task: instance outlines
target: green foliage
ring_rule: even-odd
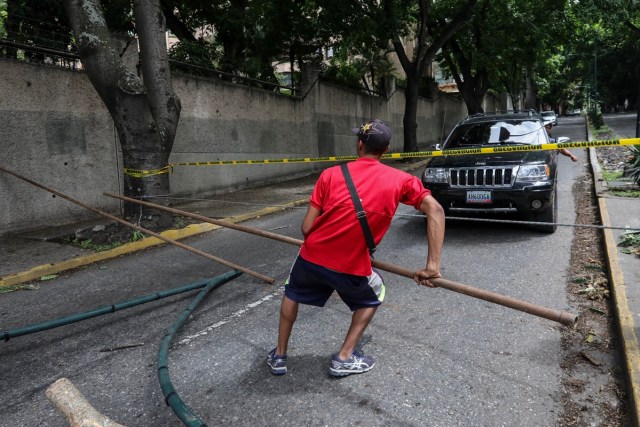
[[[395,76],[397,71],[394,65],[387,57],[387,51],[383,50],[360,50],[352,46],[343,46],[336,49],[334,55],[323,68],[323,77],[328,80],[353,88],[359,89],[364,88],[381,93],[384,88],[384,81],[386,77]]]
[[[438,57],[446,75],[453,76],[464,91],[469,111],[475,112],[490,89],[510,94],[514,103],[518,101],[523,90],[526,75],[533,72],[535,65],[542,62],[546,55],[545,48],[550,42],[561,5],[556,1],[534,2],[526,2],[515,0],[480,0],[469,23],[446,44]],[[473,93],[473,101],[467,98]]]
[[[33,45],[50,49],[66,51],[71,42],[71,34],[66,15],[62,6],[57,0],[43,0],[39,1],[33,0],[0,0],[0,36],[22,44]],[[5,54],[16,59],[24,59],[35,62],[45,62],[46,55],[29,51],[24,51],[13,48],[7,48]]]
[[[598,101],[606,111],[622,104],[626,98],[634,106],[638,92],[637,60],[640,48],[637,42],[640,31],[640,3],[626,0],[586,0],[578,2],[567,2],[560,0],[546,0],[538,2],[526,2],[514,0],[480,0],[472,19],[465,29],[454,36],[454,42],[460,46],[455,52],[453,42],[445,45],[439,58],[447,76],[458,75],[463,84],[471,82],[475,90],[484,81],[488,81],[488,89],[511,94],[513,102],[518,101],[525,88],[526,75],[533,76],[540,108],[550,108],[562,113],[567,108],[587,107]],[[453,63],[441,62],[450,54]]]
[[[573,107],[577,105],[585,106],[600,103],[606,112],[622,105],[626,98],[634,106],[638,91],[638,82],[636,65],[639,47],[637,43],[640,30],[632,24],[640,20],[640,2],[625,0],[582,0],[578,2],[570,2],[564,16],[566,31],[564,37],[557,39],[556,50],[563,58],[556,84],[551,86],[548,95],[543,100],[553,106],[561,104]]]
[[[181,70],[194,74],[199,74],[197,69],[180,66],[186,64],[193,65],[210,69],[217,67],[221,54],[219,49],[214,45],[204,42],[194,42],[186,41],[180,41],[174,45],[169,50],[169,59],[182,64],[174,64]]]
[[[632,190],[609,190],[608,193],[614,196],[619,197],[621,197],[640,198],[640,190],[634,190],[630,189]]]
[[[630,175],[636,184],[640,187],[640,145],[636,145],[632,147],[633,149],[634,156],[631,162],[630,171]]]
[[[4,286],[0,287],[0,294],[8,293],[11,292],[19,290],[34,290],[39,289],[39,286],[32,284],[16,284],[18,285],[14,285]]]
[[[604,126],[604,121],[601,113],[599,110],[592,108],[588,113],[589,121],[590,125],[594,127],[595,129],[599,129]]]
[[[138,230],[134,230],[132,234],[132,236],[131,241],[135,242],[136,241],[142,240],[145,236],[142,232]]]
[[[622,251],[624,253],[640,255],[640,231],[628,231],[621,235],[619,245],[624,248]]]
[[[173,228],[176,229],[181,229],[187,226],[187,222],[186,224],[184,217],[174,216]]]
[[[622,177],[623,175],[623,171],[621,170],[604,170],[602,171],[603,179],[608,182],[615,181]]]
[[[6,0],[0,0],[0,38],[5,38],[6,36],[6,27],[5,23],[7,19],[8,15],[7,8],[7,4]]]
[[[336,57],[330,59],[329,64],[323,72],[323,76],[330,81],[337,83],[339,83],[352,88],[362,88],[361,82],[364,74],[364,70],[361,62],[354,61],[350,61]]]
[[[94,243],[92,239],[86,239],[82,240],[75,238],[70,243],[83,249],[87,249],[92,250],[96,252],[100,252],[113,249],[122,245],[122,243],[118,242],[113,242],[109,244],[100,244]]]

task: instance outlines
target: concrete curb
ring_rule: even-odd
[[[619,333],[622,341],[621,345],[623,353],[627,375],[629,399],[629,414],[635,426],[640,425],[640,347],[635,331],[635,324],[633,316],[630,310],[626,293],[624,279],[617,257],[617,246],[611,229],[605,227],[604,234],[605,251],[607,256],[608,276],[611,287],[615,314],[618,320]],[[602,225],[606,227],[612,225],[607,208],[606,199],[603,193],[607,187],[602,175],[595,150],[592,146],[589,150],[589,158],[594,179],[594,183]]]
[[[102,252],[98,252],[66,260],[56,263],[40,265],[21,272],[15,273],[0,277],[0,288],[20,284],[39,279],[44,276],[55,274],[68,270],[88,265],[93,263],[110,259],[167,243],[155,237],[149,237],[138,241],[130,242],[116,248]],[[308,197],[274,207],[269,207],[250,213],[224,218],[224,221],[235,223],[270,214],[308,203]],[[173,240],[177,240],[208,232],[223,227],[207,223],[193,224],[178,230],[168,230],[159,234]]]

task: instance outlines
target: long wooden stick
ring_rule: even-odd
[[[577,316],[567,312],[563,312],[502,295],[444,279],[430,279],[436,286],[517,310],[571,326],[577,322]],[[181,210],[105,192],[104,195],[126,201],[167,211],[172,213],[189,217],[205,222],[268,238],[295,245],[301,246],[303,241],[298,239],[237,224],[227,221],[214,219],[200,215]],[[391,264],[372,259],[372,265],[376,268],[412,279],[416,272]]]
[[[260,274],[220,258],[166,237],[137,225],[126,221],[101,210],[94,208],[55,190],[27,178],[17,173],[0,166],[0,170],[53,194],[107,218],[111,219],[131,228],[135,229],[164,241],[209,259],[224,265],[258,278],[269,283],[275,283],[274,279]]]

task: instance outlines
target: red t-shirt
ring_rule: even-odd
[[[315,220],[302,246],[300,254],[304,259],[314,263],[339,272],[362,276],[371,275],[371,263],[362,228],[356,217],[356,211],[339,165],[323,170],[316,184],[310,199],[310,204],[323,213]],[[431,192],[424,188],[419,179],[407,173],[383,164],[376,159],[361,158],[348,164],[350,172],[377,246],[390,226],[399,203],[410,205],[418,209],[422,201]]]

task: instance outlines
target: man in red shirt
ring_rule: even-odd
[[[329,375],[344,376],[368,371],[375,365],[374,359],[356,350],[356,346],[384,297],[385,287],[380,275],[372,269],[370,255],[363,230],[356,215],[356,210],[340,166],[333,166],[322,172],[311,195],[310,204],[301,226],[305,240],[288,278],[281,306],[277,346],[267,355],[267,362],[273,375],[286,374],[287,346],[300,303],[322,307],[335,290],[352,312],[351,324],[340,350],[330,358]],[[352,130],[357,136],[357,160],[347,164],[376,245],[380,242],[388,229],[399,203],[410,205],[424,213],[427,219],[427,250],[426,267],[415,271],[414,279],[418,284],[435,287],[429,279],[440,278],[440,262],[444,233],[445,218],[443,209],[416,177],[381,163],[380,158],[389,148],[391,132],[386,124],[376,119]]]

